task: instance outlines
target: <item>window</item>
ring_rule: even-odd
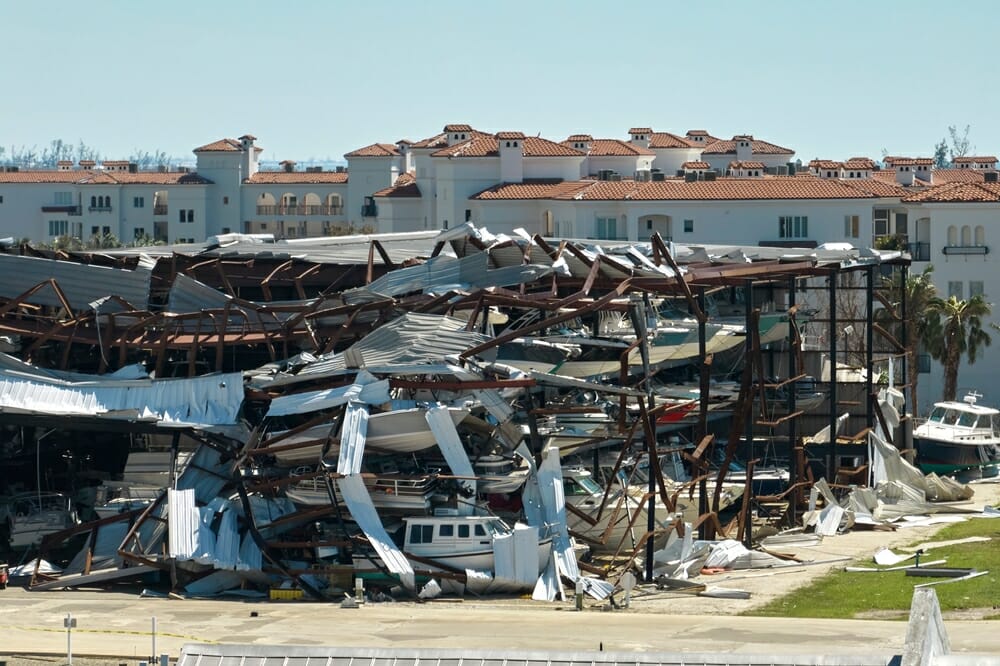
[[[49,234],[50,237],[57,237],[67,235],[69,227],[67,220],[49,220],[48,224]]]
[[[471,221],[472,217],[472,213],[471,209],[465,209],[465,221],[467,222]]]
[[[90,207],[92,208],[96,208],[97,206],[97,198],[93,195],[90,200]]]
[[[73,192],[55,192],[54,196],[56,205],[68,206],[73,204]]]
[[[949,225],[947,232],[947,246],[957,246],[957,238],[958,238],[956,225]]]
[[[683,231],[686,233],[692,233],[694,229],[694,219],[685,219],[683,222]]]
[[[781,216],[779,219],[779,238],[804,238],[808,237],[808,220],[807,216]]]
[[[0,195],[0,204],[3,204],[4,199],[2,195]]]
[[[963,225],[961,229],[961,245],[965,247],[971,246],[972,242],[972,236],[971,227],[967,225]]]
[[[860,232],[860,216],[856,215],[845,216],[845,236],[849,238],[859,238]]]
[[[470,537],[470,526],[466,524],[460,524],[458,527],[458,536],[461,538],[466,539]]]
[[[448,524],[440,524],[439,527],[439,536],[444,537],[454,537],[454,525]]]
[[[969,286],[969,294],[970,298],[978,296],[984,296],[984,281],[970,281]]]
[[[963,289],[963,285],[962,281],[948,281],[948,297],[954,297],[958,299],[962,299]]]
[[[410,529],[410,544],[433,543],[433,525],[412,525]]]
[[[609,240],[617,238],[617,217],[596,217],[596,238],[599,239]]]
[[[223,203],[224,205],[228,205],[229,203],[229,198],[228,196],[224,196],[223,199]]]
[[[985,245],[985,234],[983,226],[980,225],[975,227],[975,245],[980,247]]]
[[[144,208],[144,197],[134,197],[133,200],[133,204],[134,208]]]
[[[108,226],[104,226],[103,228],[102,226],[102,231],[103,235],[110,235],[111,231],[110,227]]]
[[[179,221],[182,223],[190,223],[194,222],[194,209],[179,209]]]
[[[221,233],[223,234],[227,234],[231,233],[230,228],[231,227],[223,227]]]
[[[145,234],[145,229],[142,227],[135,227],[133,231],[133,238],[138,239],[142,238]]]
[[[874,233],[876,237],[889,235],[889,213],[888,209],[875,209],[873,215],[874,229]]]
[[[93,236],[97,236],[99,232],[99,227],[97,226],[92,226],[91,229],[91,235]]]

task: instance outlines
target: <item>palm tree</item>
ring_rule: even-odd
[[[928,312],[937,314],[940,318],[940,326],[935,332],[928,346],[931,355],[942,363],[944,371],[943,400],[952,400],[956,399],[958,370],[964,353],[970,365],[976,361],[981,348],[991,345],[991,337],[983,327],[982,318],[991,315],[992,305],[984,300],[982,296],[978,295],[966,300],[952,296],[945,300],[935,297],[928,305]]]
[[[918,275],[909,275],[901,289],[901,273],[897,273],[885,288],[878,292],[879,299],[885,307],[875,312],[875,321],[898,340],[902,341],[902,332],[904,325],[907,332],[907,339],[904,348],[908,360],[907,367],[907,382],[910,388],[911,405],[913,412],[917,413],[919,403],[917,390],[919,374],[917,355],[921,345],[927,346],[928,341],[937,329],[937,314],[928,312],[928,304],[936,298],[937,292],[932,280],[933,266],[929,265]],[[905,296],[905,318],[903,313],[902,302]]]

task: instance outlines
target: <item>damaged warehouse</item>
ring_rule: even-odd
[[[34,569],[31,589],[58,589],[161,576],[172,592],[201,597],[234,589],[294,589],[316,599],[342,599],[358,578],[415,597],[431,578],[447,593],[529,592],[538,600],[562,599],[577,584],[594,598],[607,598],[625,571],[672,581],[706,542],[724,538],[752,547],[759,514],[770,511],[778,528],[807,525],[819,534],[892,519],[887,505],[925,511],[926,500],[956,498],[968,489],[947,479],[926,478],[898,456],[905,438],[903,394],[890,383],[905,370],[904,342],[873,323],[876,287],[910,262],[897,251],[681,246],[653,237],[647,243],[554,241],[536,236],[497,236],[470,224],[439,233],[394,234],[273,243],[232,235],[193,246],[49,257],[27,249],[0,257],[5,288],[0,305],[0,403],[8,540],[24,551],[67,562],[58,575]],[[786,476],[780,488],[764,489],[757,441],[783,445]],[[846,322],[858,331],[863,372],[839,361],[837,341]],[[824,352],[810,348],[803,328],[827,332]],[[863,299],[845,320],[837,291]],[[53,509],[45,494],[67,500]]]

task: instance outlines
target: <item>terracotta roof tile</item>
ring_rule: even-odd
[[[629,129],[628,133],[631,135],[642,134],[652,134],[653,130],[648,127],[634,127]]]
[[[213,182],[195,173],[185,172],[140,172],[134,173],[124,172],[83,171],[31,170],[29,171],[7,172],[0,173],[0,183],[61,183],[85,185],[153,184],[209,184]]]
[[[876,178],[854,179],[842,180],[841,182],[881,198],[893,198],[906,196],[910,190],[895,182],[894,174],[892,174],[892,178],[887,180],[883,180]],[[873,176],[878,173],[874,171]]]
[[[963,168],[961,169],[934,169],[932,173],[933,179],[935,185],[952,182],[983,182],[985,170],[980,170]]]
[[[505,140],[524,139],[525,135],[521,132],[517,131],[504,131],[496,133],[496,138],[499,140]]]
[[[918,165],[927,166],[931,166],[934,162],[932,158],[915,158],[892,156],[888,156],[883,159],[884,163],[890,166],[914,166]]]
[[[593,139],[592,135],[586,134],[575,134],[569,136],[563,144],[567,142],[579,142],[592,141]]]
[[[224,138],[208,144],[195,148],[193,152],[241,152],[241,146],[238,140]]]
[[[677,148],[687,149],[704,145],[687,139],[668,132],[654,132],[651,137],[649,147],[658,149]]]
[[[297,172],[275,171],[259,171],[243,182],[250,185],[269,184],[336,184],[348,182],[349,173],[329,171],[318,172],[302,171]]]
[[[478,200],[511,200],[534,199],[572,199],[574,194],[591,186],[595,181],[530,180],[520,183],[505,183],[486,189],[470,198]]]
[[[994,164],[998,162],[997,158],[993,156],[961,156],[953,158],[952,162],[956,164],[969,163],[992,163]]]
[[[843,165],[840,161],[831,160],[815,159],[808,162],[808,167],[816,169],[832,170],[839,170]]]
[[[422,196],[413,174],[407,172],[400,175],[392,186],[375,192],[372,196],[392,198],[418,198]]]
[[[686,135],[688,137],[695,136],[699,136],[706,137],[706,141],[716,141],[720,140],[720,139],[711,135],[706,131],[697,129],[687,130]]]
[[[1000,202],[1000,183],[979,183],[957,182],[932,187],[911,194],[903,200],[909,202],[963,203],[968,202]]]
[[[411,148],[420,149],[440,149],[448,146],[448,139],[447,132],[450,131],[446,129],[446,131],[428,138],[421,140],[411,144]],[[471,128],[466,130],[454,130],[457,131],[468,131],[473,137],[478,136],[490,136],[490,135]],[[449,125],[448,128],[455,127],[469,127],[467,126]]]
[[[850,170],[873,170],[875,167],[875,162],[869,158],[861,157],[853,157],[843,163],[843,168]]]
[[[364,158],[377,157],[390,157],[399,156],[399,151],[396,145],[384,143],[377,143],[357,149],[344,155],[347,157]]]
[[[450,132],[469,132],[473,131],[471,126],[467,124],[449,124],[444,127],[443,132],[447,133]]]
[[[730,169],[764,169],[766,168],[763,162],[755,161],[745,161],[741,162],[737,161],[732,161],[728,164]]]
[[[755,140],[749,137],[752,154],[784,154],[793,155],[795,151],[765,141]],[[734,136],[734,140],[724,140],[716,141],[710,144],[703,150],[703,154],[736,154],[736,143],[738,138]]]
[[[433,152],[432,157],[494,157],[499,156],[499,141],[497,136],[481,134],[461,143]],[[524,137],[522,147],[524,157],[584,157],[585,153],[552,141],[538,137]]]
[[[74,161],[70,160],[60,160],[58,161],[57,162],[57,166],[72,166]]]
[[[586,139],[592,143],[588,154],[591,156],[655,156],[654,152],[643,147],[634,145],[626,141],[614,139]],[[571,148],[574,141],[579,142],[584,140],[571,137],[565,141],[561,142],[561,145]]]
[[[711,165],[709,163],[701,161],[687,161],[681,165],[683,169],[696,170],[700,169],[702,170],[711,169]]]

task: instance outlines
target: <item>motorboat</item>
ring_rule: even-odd
[[[12,496],[9,502],[10,508],[8,519],[8,526],[11,548],[22,548],[39,544],[44,536],[75,526],[80,522],[72,499],[68,496],[60,493],[42,492],[27,492]]]
[[[539,534],[537,528],[517,523],[513,528],[497,516],[476,516],[434,515],[430,516],[406,516],[402,518],[403,525],[393,538],[417,568],[429,570],[457,570],[496,571],[496,562],[494,545],[498,538],[511,536],[520,531],[533,530],[537,565],[536,576],[544,569],[549,559],[552,545],[552,536],[548,534]],[[373,558],[361,553],[354,553],[355,570],[371,570],[375,565]]]
[[[436,475],[418,475],[386,474],[382,475],[362,474],[364,483],[376,508],[389,511],[426,512],[431,508],[431,499],[438,487],[438,479]],[[329,505],[331,501],[325,477],[313,475],[286,486],[285,495],[296,504],[302,506],[320,506]],[[299,475],[303,476],[313,471],[309,466],[292,471],[294,476]],[[333,482],[336,489],[336,482],[334,478]]]
[[[477,478],[477,492],[483,494],[508,494],[518,491],[525,483],[530,472],[530,468],[526,461],[522,459],[518,455],[506,456],[493,454],[478,457],[471,461]]]
[[[971,391],[962,401],[944,401],[935,403],[927,419],[917,423],[913,433],[913,442],[916,453],[916,462],[922,471],[948,475],[960,474],[965,477],[994,476],[1000,464],[1000,411],[976,403],[980,395]]]

